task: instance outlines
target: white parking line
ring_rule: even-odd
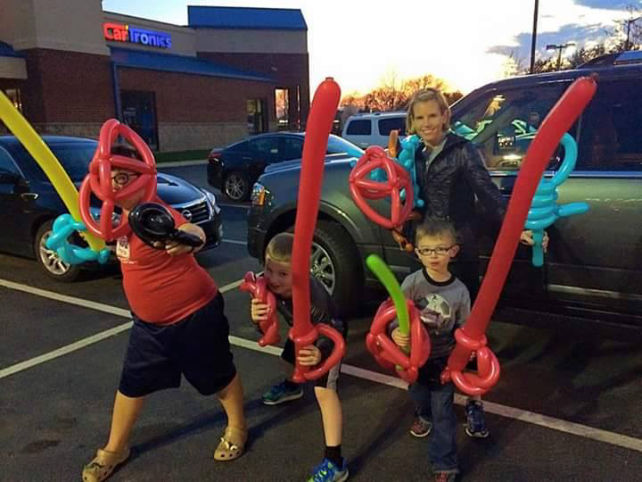
[[[636,451],[642,452],[642,439],[632,437],[555,418],[532,412],[487,401],[483,401],[486,412],[523,422]],[[0,379],[4,378],[50,360],[67,354],[116,335],[131,328],[133,322],[125,323],[39,356],[0,370]],[[11,289],[123,317],[130,317],[130,311],[116,307],[56,293],[1,279],[0,286]],[[351,376],[400,389],[407,389],[407,384],[398,378],[343,363],[341,372]],[[281,348],[271,346],[261,347],[253,340],[230,336],[230,343],[235,346],[279,357]],[[229,291],[239,286],[242,279],[219,288],[222,293]],[[467,397],[457,394],[454,403],[465,405]]]
[[[246,241],[234,240],[227,239],[223,239],[222,242],[225,243],[241,245],[247,245],[247,243]]]
[[[217,204],[219,207],[238,208],[246,209],[250,209],[250,207],[249,205],[237,204],[230,204],[217,202]]]

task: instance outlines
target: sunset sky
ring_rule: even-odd
[[[374,2],[370,0],[246,0],[242,1],[156,0],[104,0],[102,9],[182,25],[187,24],[187,5],[204,5],[301,9],[308,26],[308,47],[310,55],[310,82],[312,91],[325,76],[333,76],[340,84],[344,94],[356,91],[364,93],[393,76],[400,80],[430,74],[443,78],[454,88],[466,92],[503,76],[507,67],[507,52],[514,49],[524,66],[529,66],[534,0],[408,0],[404,2]],[[539,0],[538,47],[539,54],[549,56],[554,54],[545,50],[546,44],[574,41],[579,45],[603,40],[606,29],[613,29],[615,20],[628,18],[627,5],[642,7],[642,0]]]

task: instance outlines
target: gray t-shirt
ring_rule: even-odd
[[[430,277],[424,268],[411,274],[404,279],[401,288],[406,298],[411,299],[419,311],[421,320],[425,325],[430,335],[431,347],[430,359],[448,356],[454,347],[454,330],[464,323],[470,312],[470,296],[466,287],[460,280],[453,276],[448,281],[438,282],[430,278]]]

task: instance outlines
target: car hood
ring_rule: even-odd
[[[165,202],[172,205],[194,202],[203,198],[204,194],[197,187],[178,177],[163,173],[157,173],[157,195]],[[79,190],[81,182],[74,183]]]
[[[301,159],[284,161],[268,165],[264,171],[264,174],[273,174],[284,171],[297,170],[301,170]],[[346,154],[333,154],[325,157],[325,164],[336,163],[346,163],[353,160],[356,162],[358,159],[353,156],[350,156]]]

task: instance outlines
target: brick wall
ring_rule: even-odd
[[[289,111],[290,129],[296,129],[297,114],[296,93],[296,86],[300,85],[300,120],[303,125],[307,118],[310,101],[309,68],[309,54],[296,54],[244,53],[206,52],[198,52],[199,57],[213,61],[264,74],[276,80],[276,87],[282,88],[286,86],[289,90],[290,107]],[[273,102],[268,108],[274,109]]]
[[[268,107],[269,125],[274,126],[274,85],[268,83],[216,77],[126,68],[119,68],[120,89],[132,91],[151,91],[155,93],[156,112],[158,125],[159,147],[161,151],[208,148],[222,146],[247,136],[247,99],[264,98]]]
[[[22,52],[26,55],[28,79],[24,83],[22,92],[23,112],[30,121],[46,129],[49,124],[63,126],[69,123],[101,123],[115,114],[109,57],[99,55],[44,49],[30,49]]]

